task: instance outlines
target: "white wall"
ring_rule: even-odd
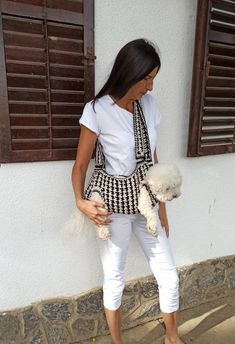
[[[177,265],[180,266],[219,256],[234,254],[235,244],[233,231],[235,219],[234,203],[235,197],[235,155],[231,154],[197,158],[186,158],[190,94],[196,9],[197,0],[95,0],[95,16],[96,26],[95,31],[96,57],[96,90],[100,87],[108,74],[114,57],[120,48],[130,40],[141,37],[146,37],[158,44],[162,55],[162,68],[155,82],[154,94],[158,99],[162,114],[162,121],[159,131],[159,141],[158,154],[160,162],[174,162],[179,166],[184,178],[182,197],[167,206],[171,231],[171,240]],[[57,162],[6,164],[1,165],[0,174],[0,311],[27,305],[38,300],[56,296],[67,296],[79,293],[102,284],[102,274],[95,239],[85,242],[73,241],[69,243],[62,240],[61,231],[62,225],[68,217],[73,207],[73,195],[70,180],[72,161]],[[130,247],[126,275],[127,280],[151,274],[146,261],[134,238]]]

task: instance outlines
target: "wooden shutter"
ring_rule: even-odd
[[[192,87],[192,92],[189,129],[188,156],[196,156],[235,152],[235,0],[199,0],[196,28],[195,46],[194,65]]]
[[[0,162],[15,162],[75,159],[80,129],[79,121],[84,104],[94,96],[93,10],[93,0],[82,1],[76,0],[21,0],[9,1],[1,0],[0,34],[0,70],[1,74],[0,107],[0,139],[1,143],[0,154]]]

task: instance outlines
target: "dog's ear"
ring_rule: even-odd
[[[153,179],[155,178],[149,178],[147,181],[148,186],[149,186],[152,191],[152,192],[156,193],[156,192],[160,193],[165,192],[165,188],[164,185],[161,184],[156,182],[157,181]]]

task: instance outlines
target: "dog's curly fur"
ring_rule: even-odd
[[[141,214],[146,217],[148,231],[153,235],[157,237],[158,233],[157,226],[159,222],[158,213],[152,206],[151,198],[148,190],[149,188],[156,199],[162,202],[170,201],[180,196],[181,192],[180,189],[182,182],[182,178],[178,169],[178,168],[172,165],[162,164],[154,164],[148,171],[145,178],[141,184],[138,202],[138,208]],[[66,231],[74,234],[86,230],[91,227],[91,222],[96,228],[98,238],[105,240],[112,236],[108,225],[95,226],[80,210],[76,208],[70,220],[66,223],[65,228]],[[92,200],[105,203],[98,192],[93,192],[91,196]],[[102,210],[105,208],[100,208],[98,209]]]
[[[145,216],[147,223],[147,227],[149,231],[152,235],[157,236],[158,234],[157,225],[159,221],[158,212],[152,207],[151,200],[148,190],[149,188],[158,201],[164,202],[173,200],[175,198],[179,197],[181,193],[180,189],[182,182],[182,178],[179,171],[176,167],[172,165],[162,164],[156,164],[148,170],[145,178],[140,189],[138,208],[141,214]]]

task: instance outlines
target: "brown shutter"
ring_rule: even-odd
[[[196,28],[195,49],[190,118],[189,131],[188,156],[196,156],[235,152],[235,1],[227,0],[199,0]]]
[[[1,5],[0,32],[0,56],[1,86],[0,96],[1,106],[0,121],[0,133],[1,137],[0,162],[9,162],[55,160],[75,159],[80,129],[78,122],[82,112],[84,104],[94,96],[93,7],[93,0],[79,1],[71,0],[26,0],[6,1],[2,0]]]

